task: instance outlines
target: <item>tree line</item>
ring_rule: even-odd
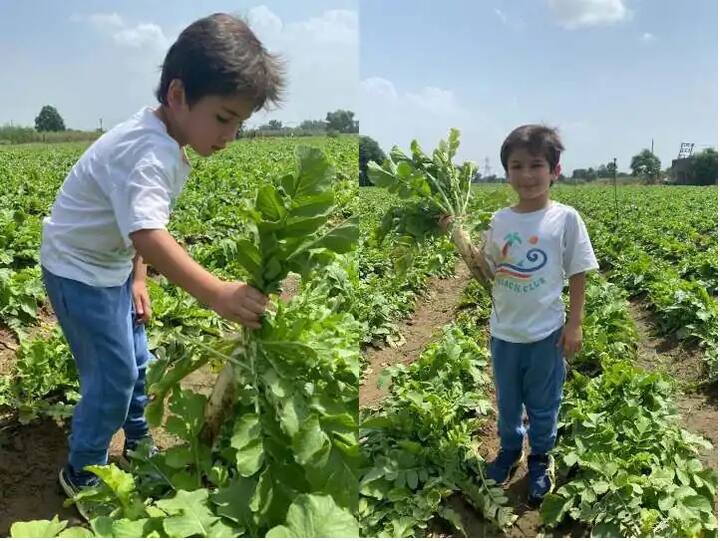
[[[638,180],[647,184],[670,183],[678,183],[698,185],[709,185],[717,183],[718,175],[718,153],[716,149],[708,148],[699,153],[691,155],[683,165],[681,179],[677,168],[671,166],[662,171],[660,159],[648,149],[644,149],[631,158],[630,173],[617,171],[614,162],[609,162],[596,167],[574,169],[569,177],[561,174],[558,181],[569,183],[582,183],[615,178]],[[376,141],[369,136],[361,136],[359,146],[359,182],[362,187],[372,185],[367,176],[367,163],[373,161],[380,163],[387,157]],[[479,183],[502,182],[506,179],[495,175],[489,175],[484,177],[478,172],[473,182]]]

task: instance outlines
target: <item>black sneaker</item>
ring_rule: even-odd
[[[545,496],[554,490],[555,486],[555,467],[554,458],[550,455],[531,454],[528,459],[529,480],[528,493],[528,503],[533,506],[540,505]]]
[[[523,453],[522,449],[518,450],[511,450],[501,449],[498,454],[495,460],[487,466],[486,475],[498,485],[502,486],[506,485],[519,466],[523,459]]]
[[[79,493],[85,489],[90,489],[98,487],[100,480],[96,475],[88,472],[82,472],[78,473],[68,464],[60,470],[58,478],[60,486],[68,497],[74,500]],[[73,501],[79,513],[85,520],[89,521],[96,516],[95,507],[92,503],[84,500]]]

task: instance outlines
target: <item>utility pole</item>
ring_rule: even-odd
[[[613,157],[613,173],[614,195],[615,202],[616,218],[616,230],[619,223],[619,211],[617,193],[617,159]]]
[[[100,129],[100,133],[103,133],[103,125],[102,127],[103,119],[101,118],[99,119]]]
[[[651,141],[651,153],[654,154],[654,138],[652,138]]]

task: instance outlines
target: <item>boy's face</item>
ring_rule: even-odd
[[[254,111],[253,101],[243,96],[237,95],[226,96],[212,95],[205,96],[196,102],[192,107],[188,107],[182,88],[172,97],[174,80],[168,93],[168,99],[181,140],[181,144],[190,146],[202,156],[208,156],[224,148],[228,142],[233,141],[240,125],[251,116]]]
[[[511,152],[508,157],[507,168],[507,177],[510,184],[522,200],[532,200],[546,195],[549,190],[551,182],[557,179],[561,169],[559,164],[552,170],[547,160],[543,155],[531,154],[527,149],[519,148]]]

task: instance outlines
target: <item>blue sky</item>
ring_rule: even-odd
[[[676,155],[682,140],[717,147],[717,0],[672,1],[668,0],[411,0],[362,0],[360,12],[360,117],[362,133],[377,139],[385,150],[395,143],[406,149],[414,137],[426,148],[432,148],[451,126],[462,129],[461,157],[477,161],[483,170],[486,156],[493,173],[502,174],[498,150],[506,133],[520,124],[541,122],[558,127],[567,149],[561,161],[567,174],[574,168],[596,166],[617,157],[620,170],[628,170],[631,157],[652,143],[665,168]]]
[[[357,111],[362,132],[377,139],[385,149],[396,143],[406,148],[413,137],[430,149],[453,126],[462,129],[461,158],[477,161],[483,170],[486,158],[493,173],[502,173],[497,152],[504,136],[516,125],[540,121],[559,128],[567,149],[562,161],[566,174],[578,167],[596,166],[617,156],[621,170],[628,170],[631,156],[652,143],[665,168],[676,155],[681,141],[717,147],[717,6],[715,0],[422,0],[362,0],[172,1],[33,0],[0,2],[0,62],[6,75],[0,88],[0,123],[31,125],[43,104],[56,105],[70,128],[93,129],[102,116],[106,129],[154,101],[153,93],[166,50],[185,26],[200,17],[218,11],[244,14],[269,49],[283,54],[288,61],[290,86],[283,109],[251,117],[250,126],[275,118],[290,124],[309,118],[324,118],[327,111],[345,107]]]
[[[44,104],[54,105],[64,118],[67,126],[80,129],[96,129],[102,116],[105,129],[122,121],[145,105],[155,105],[153,91],[159,80],[158,70],[169,47],[184,27],[199,18],[218,11],[242,14],[247,17],[256,33],[270,50],[281,53],[288,61],[290,85],[283,110],[259,114],[250,119],[250,125],[276,118],[291,122],[325,117],[327,111],[343,108],[357,110],[358,79],[357,0],[267,0],[263,2],[192,0],[126,0],[119,2],[92,0],[43,0],[21,1],[5,0],[0,3],[0,63],[4,75],[0,90],[0,124],[34,125],[34,119]]]

